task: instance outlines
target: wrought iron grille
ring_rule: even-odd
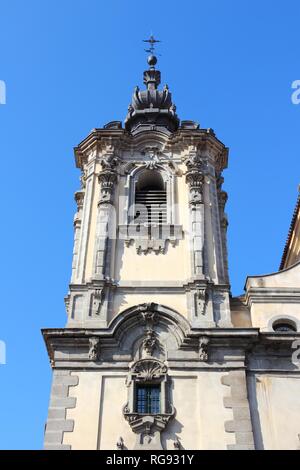
[[[160,395],[161,391],[160,389],[160,385],[137,385],[136,390],[136,411],[139,413],[146,414],[144,413],[155,414],[160,413]]]

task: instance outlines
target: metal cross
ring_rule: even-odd
[[[148,42],[150,45],[149,49],[145,49],[146,52],[151,54],[152,55],[154,54],[155,48],[155,43],[161,42],[160,40],[156,40],[152,34],[151,34],[149,39],[145,40],[142,41],[144,42]]]

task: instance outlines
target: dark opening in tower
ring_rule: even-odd
[[[146,170],[140,175],[136,185],[135,198],[135,223],[140,224],[144,224],[146,223],[151,225],[156,224],[161,225],[167,223],[167,197],[165,183],[160,173],[155,170]]]

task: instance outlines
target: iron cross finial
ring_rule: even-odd
[[[149,39],[145,40],[142,41],[145,42],[146,42],[150,44],[150,45],[149,49],[145,49],[146,52],[151,54],[152,55],[154,54],[155,50],[155,43],[162,42],[159,40],[155,39],[153,35],[151,34]]]

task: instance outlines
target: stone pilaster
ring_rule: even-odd
[[[225,206],[227,202],[228,196],[226,192],[221,189],[224,179],[221,175],[218,175],[216,185],[217,183],[217,190],[219,210],[220,224],[221,229],[222,245],[222,251],[224,267],[224,281],[229,284],[228,263],[227,239],[227,232],[228,222],[227,217],[225,211]]]
[[[222,377],[222,384],[230,387],[230,396],[224,398],[224,404],[225,408],[231,408],[233,413],[233,421],[225,421],[225,431],[231,433],[235,433],[236,444],[232,445],[228,445],[228,450],[255,450],[254,443],[253,432],[246,383],[246,375],[244,370],[232,370],[226,375]]]
[[[96,231],[96,237],[93,270],[93,278],[99,280],[103,279],[110,274],[106,268],[106,257],[115,226],[116,222],[114,219],[115,215],[115,210],[113,205],[114,199],[114,190],[117,179],[117,174],[115,169],[116,163],[114,159],[112,160],[106,160],[106,164],[102,163],[103,171],[100,172],[98,179],[100,186],[100,195],[98,203],[98,209]]]
[[[202,171],[202,166],[200,158],[194,151],[186,161],[187,168],[188,170],[186,174],[186,183],[188,184],[189,192],[189,206],[190,216],[191,244],[190,248],[192,252],[192,276],[196,278],[204,278],[204,265],[203,261],[204,239],[204,210],[203,193],[204,175]]]
[[[80,235],[81,231],[82,213],[84,197],[84,190],[80,190],[75,193],[75,200],[77,204],[77,211],[74,217],[74,244],[73,251],[72,266],[72,270],[71,283],[75,281],[77,275],[78,255],[79,251]]]
[[[66,418],[67,409],[75,408],[76,404],[76,398],[69,396],[69,388],[78,385],[78,377],[70,374],[72,373],[68,370],[53,370],[53,377],[50,400],[47,423],[46,424],[44,440],[44,450],[71,450],[71,446],[67,445],[63,445],[63,438],[64,432],[72,432],[74,427],[74,421]]]

